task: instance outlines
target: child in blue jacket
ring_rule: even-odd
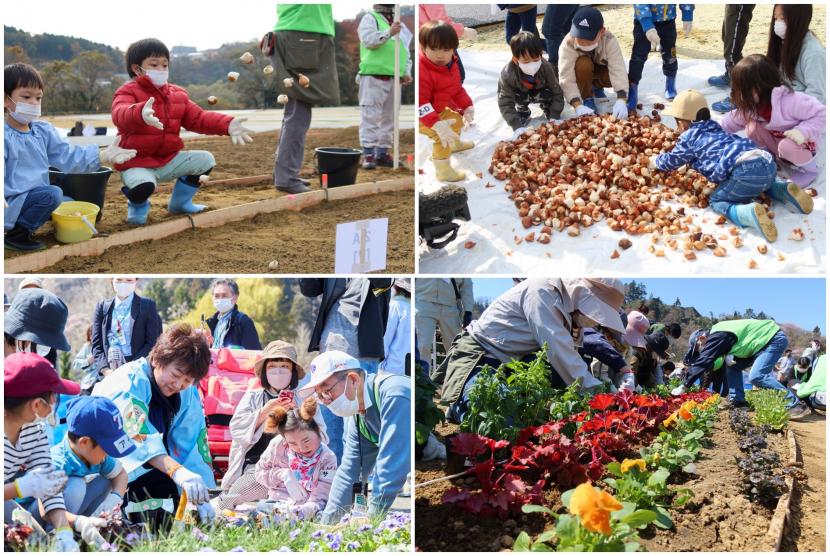
[[[787,204],[803,214],[811,213],[813,206],[812,198],[794,183],[778,178],[776,174],[777,166],[772,154],[758,147],[750,140],[727,132],[716,122],[710,119],[709,107],[703,95],[692,89],[682,92],[663,114],[672,116],[676,119],[678,128],[682,133],[672,151],[651,157],[651,167],[664,171],[675,170],[687,164],[718,186],[708,199],[710,207],[737,225],[754,229],[770,242],[777,240],[777,227],[768,216],[766,208],[755,200],[762,193],[766,193],[776,200]]]

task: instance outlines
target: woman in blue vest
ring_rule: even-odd
[[[206,321],[212,336],[212,348],[216,349],[225,347],[252,350],[262,350],[261,344],[254,323],[250,317],[238,309],[239,288],[237,282],[231,279],[215,279],[211,285],[211,289],[214,306],[218,311]]]

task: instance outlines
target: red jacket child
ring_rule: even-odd
[[[449,108],[461,114],[474,103],[462,86],[461,75],[458,65],[459,61],[457,55],[453,55],[452,62],[447,66],[439,66],[429,60],[422,50],[419,56],[419,120],[421,124],[431,128],[439,119],[440,114],[445,108]],[[129,148],[124,145],[122,140],[122,146]]]
[[[134,158],[123,164],[115,164],[115,170],[122,171],[132,168],[158,168],[170,162],[184,146],[179,134],[181,129],[208,135],[229,135],[228,129],[233,117],[204,110],[190,100],[187,92],[184,88],[168,83],[159,88],[146,75],[137,77],[121,86],[114,94],[111,112],[113,121],[121,136],[120,147],[127,149],[135,149],[139,152]],[[160,120],[164,127],[160,129],[146,124],[142,117],[142,109],[151,97],[155,98],[153,106],[156,117]]]

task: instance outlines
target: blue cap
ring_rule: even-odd
[[[604,20],[600,10],[590,6],[586,6],[578,9],[574,14],[570,34],[570,36],[585,40],[594,40],[604,25]]]
[[[123,457],[134,451],[136,447],[133,440],[124,432],[123,419],[117,407],[110,399],[99,396],[83,396],[71,399],[67,404],[67,419],[68,431],[79,436],[88,436],[97,442],[109,456],[118,458]]]

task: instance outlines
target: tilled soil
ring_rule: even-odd
[[[733,457],[739,453],[737,446],[738,437],[730,427],[727,412],[722,410],[711,434],[696,463],[698,476],[681,483],[695,494],[693,501],[682,511],[670,510],[676,529],[667,531],[651,527],[641,532],[641,543],[646,550],[663,552],[670,551],[758,551],[766,549],[764,542],[773,511],[747,501],[740,489],[739,471]],[[534,537],[553,525],[538,514],[505,520],[480,517],[441,503],[441,497],[451,485],[476,488],[476,479],[463,477],[416,489],[416,546],[422,551],[490,551],[507,550],[520,532],[525,531]],[[823,509],[805,523],[802,517],[794,515],[794,519],[801,519],[802,532],[792,540],[798,550],[824,550],[824,502],[822,497],[814,502]],[[824,437],[823,433],[813,447],[809,448],[814,469],[808,468],[805,457],[805,472],[816,479],[807,482],[812,487],[804,492],[812,497],[824,496]],[[417,462],[416,467],[416,485],[445,475],[443,462]],[[783,462],[788,460],[788,449],[785,437],[780,434],[768,434],[767,439],[771,449],[777,450]],[[563,511],[559,492],[546,491],[546,505],[559,512]],[[443,425],[436,428],[439,439],[457,432],[458,426]]]
[[[781,550],[791,552],[825,552],[826,545],[826,414],[815,413],[801,422],[790,422],[788,426],[795,433],[803,461],[806,480],[798,479],[791,503],[791,515],[786,525]]]
[[[69,257],[53,266],[42,269],[37,273],[184,273],[276,273],[313,274],[334,272],[336,225],[343,222],[372,218],[389,217],[389,232],[386,273],[410,274],[414,272],[414,203],[412,190],[374,195],[353,199],[320,204],[302,211],[284,211],[258,215],[251,219],[213,228],[190,230],[162,239],[109,249],[99,257]],[[269,262],[278,261],[277,269],[269,269]]]

